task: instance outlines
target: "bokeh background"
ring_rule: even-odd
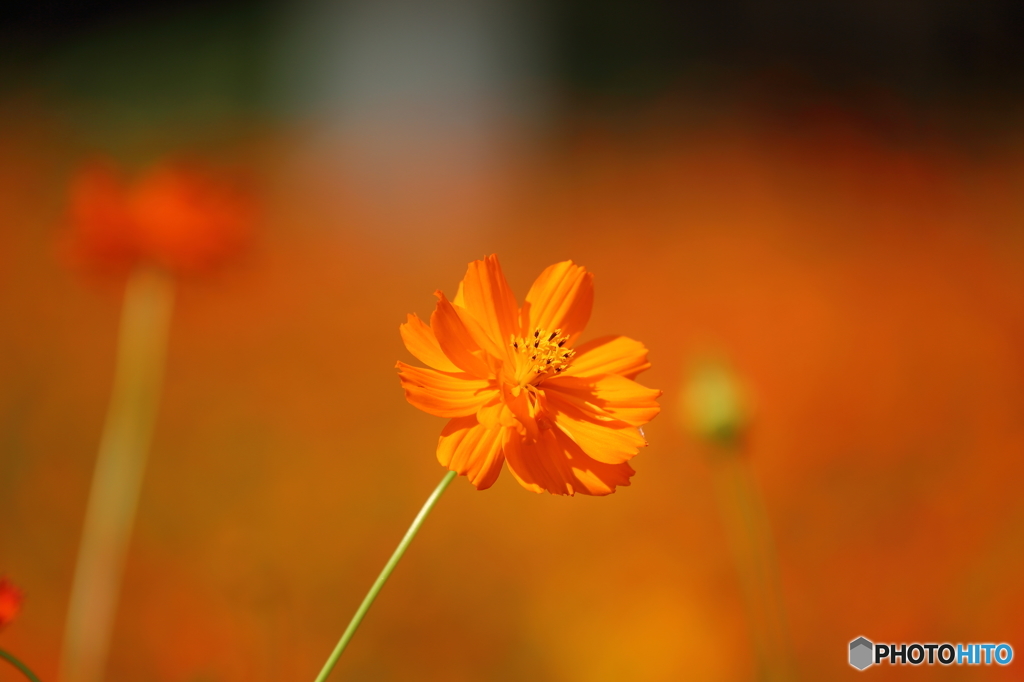
[[[392,366],[407,355],[397,331],[407,312],[429,315],[435,287],[453,293],[468,261],[496,251],[519,297],[545,265],[570,257],[596,273],[597,298],[588,336],[623,333],[646,342],[654,365],[641,380],[664,390],[662,414],[645,429],[651,445],[636,458],[634,484],[605,499],[528,494],[506,473],[485,493],[459,479],[451,486],[360,629],[334,675],[349,680],[746,680],[755,677],[750,632],[713,485],[708,446],[683,429],[682,388],[695,357],[725,357],[753,396],[755,412],[745,451],[772,524],[794,656],[801,680],[847,679],[846,644],[861,634],[876,642],[1010,642],[1024,656],[1024,140],[1024,11],[1014,2],[723,2],[700,8],[659,1],[518,3],[510,0],[236,2],[14,1],[0,9],[0,569],[27,592],[22,615],[0,638],[49,681],[55,679],[74,560],[112,376],[122,283],[67,268],[58,251],[72,172],[97,153],[136,168],[177,153],[238,172],[263,204],[257,238],[244,255],[215,273],[181,279],[174,311],[165,388],[130,551],[109,666],[109,680],[216,682],[312,679],[418,507],[443,474],[432,453],[443,421],[406,405]],[[1006,668],[920,667],[918,679],[1018,679],[1022,660]],[[888,680],[908,671],[882,667],[868,673]]]

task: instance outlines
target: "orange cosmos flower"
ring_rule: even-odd
[[[69,249],[72,259],[93,269],[124,272],[143,261],[176,272],[207,270],[235,254],[247,243],[253,215],[251,203],[235,189],[195,166],[176,162],[164,162],[154,165],[133,182],[126,182],[110,162],[96,162],[82,168],[72,182],[70,207],[71,229]]]
[[[592,274],[569,260],[550,266],[536,279],[520,309],[503,275],[496,255],[472,262],[452,302],[440,291],[434,292],[439,300],[428,325],[412,314],[399,329],[407,349],[430,368],[397,364],[408,402],[433,415],[450,418],[439,439],[437,456],[442,465],[467,477],[480,490],[491,487],[505,462],[514,477],[529,490],[563,494],[607,495],[628,482],[634,472],[628,462],[646,442],[639,428],[657,415],[660,391],[644,387],[633,379],[650,365],[644,345],[621,335],[604,337],[574,346],[590,317],[593,299]]]
[[[23,598],[22,592],[16,587],[5,577],[0,579],[0,629],[2,629],[15,619],[20,609]]]

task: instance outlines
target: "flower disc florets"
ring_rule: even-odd
[[[562,335],[562,329],[557,329],[549,334],[545,329],[536,328],[531,336],[519,337],[511,336],[510,344],[515,352],[515,379],[516,385],[523,387],[529,384],[538,384],[545,375],[560,373],[568,369],[575,352],[566,345],[569,339],[569,335]]]

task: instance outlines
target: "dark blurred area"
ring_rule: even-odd
[[[540,26],[541,44],[534,45],[546,58],[544,77],[565,97],[567,106],[625,108],[687,92],[722,93],[741,86],[784,108],[793,96],[837,98],[844,106],[871,112],[879,107],[878,98],[894,99],[918,114],[935,107],[947,107],[963,114],[983,115],[1007,126],[1019,109],[1024,87],[1024,8],[1010,0],[984,0],[977,2],[813,2],[807,1],[690,3],[647,0],[636,3],[559,1],[525,4]],[[256,2],[179,0],[136,2],[125,0],[8,0],[3,4],[0,34],[7,88],[18,82],[23,87],[73,52],[75,45],[103,33],[144,32],[169,41],[165,47],[202,48],[216,42],[224,52],[235,52],[243,66],[236,75],[239,100],[254,104],[266,95],[269,47],[287,5],[266,0]],[[450,0],[432,5],[453,7],[503,4],[494,0],[469,3]],[[401,12],[402,3],[384,2],[391,11]],[[84,85],[76,78],[66,78],[62,86]],[[141,68],[121,62],[120,69]]]
[[[692,84],[715,88],[722,80],[755,81],[782,73],[824,93],[849,94],[856,90],[887,89],[917,105],[963,103],[980,97],[1019,100],[1022,82],[1024,13],[1017,2],[801,2],[785,1],[701,3],[641,2],[626,8],[619,3],[559,2],[554,13],[559,76],[573,90],[615,97],[656,96],[679,86]]]

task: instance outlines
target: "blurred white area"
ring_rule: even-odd
[[[474,205],[493,204],[493,196],[528,135],[544,120],[542,24],[525,3],[506,0],[349,0],[344,2],[312,0],[292,5],[282,27],[283,68],[280,79],[280,99],[304,133],[297,150],[295,171],[305,178],[314,175],[323,192],[359,202],[380,216],[426,211],[431,214]]]

